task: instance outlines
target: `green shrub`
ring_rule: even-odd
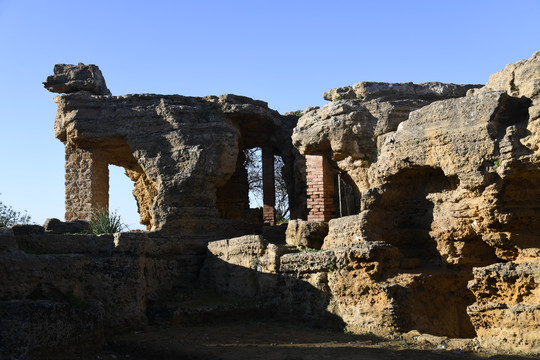
[[[90,226],[92,233],[96,235],[101,234],[114,233],[123,231],[127,227],[122,222],[121,217],[114,211],[110,214],[108,209],[99,207],[93,210],[92,216],[90,222]]]
[[[27,224],[31,223],[31,218],[26,212],[22,213],[16,211],[10,206],[3,204],[0,200],[0,227],[7,227],[12,226],[18,224]]]

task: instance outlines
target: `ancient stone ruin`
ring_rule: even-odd
[[[359,83],[325,92],[326,106],[308,108],[299,114],[279,114],[261,101],[235,95],[196,97],[148,94],[112,96],[99,69],[94,65],[57,65],[44,85],[50,91],[59,93],[54,135],[66,145],[66,222],[52,220],[43,226],[18,226],[0,229],[0,309],[0,356],[27,356],[37,349],[88,339],[103,338],[103,334],[135,328],[149,322],[170,320],[185,313],[180,306],[164,305],[167,295],[202,288],[255,301],[259,310],[289,315],[326,326],[338,326],[354,333],[390,334],[415,332],[450,338],[464,338],[482,348],[540,353],[540,51],[529,59],[520,61],[491,76],[486,86],[433,83]],[[108,206],[108,164],[121,166],[133,183],[141,221],[149,231],[96,235],[65,234],[69,228],[88,220],[93,209]],[[243,149],[262,148],[264,206],[261,212],[249,207],[247,176]],[[286,225],[275,226],[273,156],[282,157],[292,220]]]

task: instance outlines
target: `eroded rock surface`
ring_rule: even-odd
[[[105,80],[99,68],[94,65],[84,65],[82,62],[77,65],[57,64],[54,68],[54,75],[49,76],[44,84],[48,91],[59,93],[70,93],[74,92],[85,91],[95,95],[112,95],[105,83]]]
[[[452,336],[479,337],[481,344],[494,348],[538,348],[533,335],[527,337],[523,332],[538,333],[537,315],[538,299],[520,293],[534,294],[539,247],[540,209],[538,142],[539,131],[540,53],[535,53],[532,58],[512,64],[492,76],[485,87],[436,84],[394,84],[362,83],[329,91],[324,98],[334,101],[320,109],[310,109],[304,113],[293,133],[293,141],[302,154],[324,155],[340,171],[351,177],[358,197],[360,215],[332,220],[322,248],[331,249],[374,241],[388,243],[397,248],[399,265],[395,279],[400,279],[401,293],[413,295],[395,296],[413,316],[396,309],[396,326],[401,329],[421,328],[434,334],[430,319],[436,318]],[[422,292],[426,302],[413,294]],[[423,306],[426,316],[415,310]],[[439,308],[433,305],[438,301],[446,305]],[[528,283],[524,289],[514,284]],[[443,295],[435,300],[434,293]],[[398,105],[406,105],[396,112]]]
[[[481,344],[487,348],[495,348],[513,351],[540,352],[540,251],[537,251],[534,261],[501,263],[474,269],[474,279],[469,282],[469,288],[474,294],[477,301],[466,309],[474,326],[477,330],[477,335]]]

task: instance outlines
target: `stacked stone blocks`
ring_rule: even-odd
[[[317,155],[306,155],[307,187],[307,195],[308,221],[328,221],[334,217],[334,178],[332,168],[328,162],[323,156]]]

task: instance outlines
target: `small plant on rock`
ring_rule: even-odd
[[[123,224],[120,216],[114,211],[110,214],[108,208],[97,207],[99,208],[94,209],[90,222],[90,226],[92,233],[96,235],[101,234],[121,232],[127,227]]]
[[[299,117],[298,118],[302,116],[302,111],[298,110],[294,113],[295,115],[295,116]]]

